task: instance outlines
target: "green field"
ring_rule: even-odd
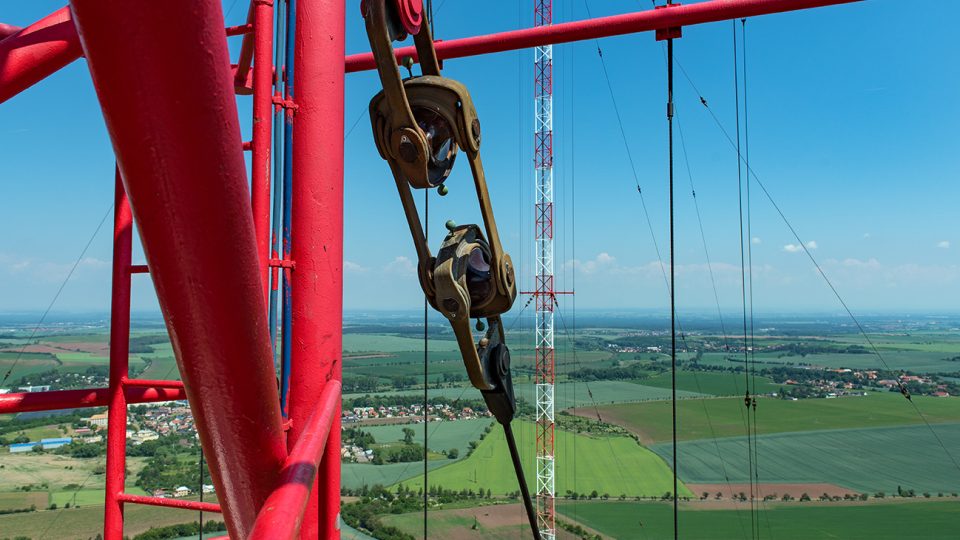
[[[612,437],[594,438],[557,430],[555,439],[557,491],[560,495],[569,490],[588,493],[593,490],[613,496],[659,495],[672,490],[672,473],[663,461],[655,454],[626,437]],[[481,443],[471,456],[432,472],[429,477],[430,485],[437,485],[449,489],[490,489],[497,496],[518,490],[502,428],[496,427]],[[534,423],[515,421],[514,428],[521,455],[530,456],[535,454]],[[405,482],[414,490],[423,485],[422,475]],[[534,489],[534,471],[528,466],[525,471],[528,483]],[[690,494],[684,486],[681,494]]]
[[[461,455],[465,454],[469,441],[478,440],[486,427],[496,422],[491,418],[479,418],[477,419],[435,422],[429,423],[428,443],[430,450],[439,451],[455,448],[459,449]],[[371,433],[378,443],[394,442],[402,440],[404,436],[402,430],[407,427],[415,432],[414,441],[422,444],[425,423],[417,424],[400,424],[380,426],[360,427],[363,431]]]
[[[103,506],[105,498],[105,490],[101,489],[82,489],[76,490],[54,492],[50,494],[50,502],[57,504],[58,507],[63,507],[67,502],[72,506],[82,506],[96,505]],[[137,489],[135,494],[143,494],[142,490]]]
[[[15,537],[22,536],[36,540],[88,540],[103,532],[103,522],[104,510],[102,502],[98,505],[82,506],[78,508],[63,509],[4,515],[0,515],[0,537]],[[198,513],[184,510],[132,504],[124,507],[124,535],[132,537],[154,527],[191,522],[198,520]],[[221,520],[219,515],[204,514],[204,522],[210,519]],[[215,497],[207,495],[205,501],[216,502]]]
[[[807,540],[830,539],[855,540],[922,540],[953,539],[957,537],[957,516],[960,511],[960,501],[924,501],[911,503],[850,505],[835,503],[789,503],[768,505],[768,509],[760,511],[761,537],[783,540]],[[645,502],[558,502],[558,514],[600,531],[605,537],[621,539],[664,539],[673,537],[672,507],[668,504]],[[686,540],[722,540],[747,538],[749,534],[749,516],[733,510],[706,510],[697,508],[695,503],[682,505],[679,520],[680,537]]]
[[[951,494],[960,491],[960,472],[926,425],[760,435],[757,439],[758,479],[764,483],[833,483],[861,493],[897,493],[897,486],[922,492]],[[687,483],[724,483],[727,477],[731,483],[749,482],[747,441],[745,437],[688,441],[677,445],[680,477]],[[960,460],[960,424],[936,424],[931,427],[954,456]],[[671,463],[672,443],[662,443],[651,446],[652,450]]]
[[[393,463],[381,465],[346,463],[341,464],[341,485],[353,489],[360,488],[365,485],[370,486],[377,484],[387,486],[406,481],[411,478],[422,475],[423,467],[423,461],[404,463]],[[450,462],[438,460],[430,460],[427,465],[431,471],[448,464]]]
[[[670,399],[670,389],[643,385],[627,381],[594,381],[589,383],[581,382],[560,382],[555,385],[555,409],[561,410],[576,406],[592,408],[594,401],[599,406],[620,403]],[[429,397],[445,397],[451,399],[466,399],[473,400],[482,399],[481,393],[471,387],[446,387],[429,390]],[[528,404],[534,402],[534,385],[529,383],[519,383],[515,381],[515,389],[517,400]],[[423,391],[419,389],[375,393],[380,396],[399,395],[422,395]],[[695,392],[679,391],[678,396],[682,398],[698,397]],[[360,397],[369,393],[344,394],[344,399]],[[592,392],[593,398],[589,397]]]
[[[758,398],[757,419],[758,433],[763,434],[817,430],[873,427],[918,424],[924,422],[914,408],[899,393],[886,392],[860,397],[849,397],[834,399],[809,399],[794,401],[766,398]],[[687,440],[739,436],[745,433],[743,402],[739,397],[678,401],[679,440]],[[655,443],[671,439],[671,404],[665,400],[645,403],[612,405],[600,407],[600,414],[605,421],[620,425],[640,435],[645,442]],[[960,399],[914,396],[913,401],[931,423],[960,422]],[[582,408],[577,413],[584,416],[595,417],[593,409]]]
[[[677,371],[677,388],[684,391],[717,396],[740,396],[744,394],[745,383],[743,374],[728,372]],[[668,372],[651,377],[638,380],[639,384],[669,389],[672,385],[671,376]],[[756,377],[756,391],[761,394],[779,391],[780,386],[767,377]]]
[[[353,353],[366,352],[389,353],[407,351],[421,351],[422,356],[423,344],[422,338],[418,338],[385,334],[343,334],[343,351]],[[452,339],[434,339],[429,341],[429,349],[433,351],[459,351],[456,341]]]

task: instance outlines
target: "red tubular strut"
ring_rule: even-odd
[[[288,401],[292,425],[288,433],[289,448],[296,446],[328,380],[341,380],[342,354],[343,178],[343,140],[345,3],[338,1],[302,1],[297,2],[295,46],[295,97],[298,109],[294,117],[292,239],[291,259],[296,261],[296,269],[291,271],[293,296],[291,374]],[[340,404],[337,400],[331,431],[302,523],[300,539],[340,539],[338,523],[340,478]]]
[[[131,2],[124,0],[72,0],[76,24],[115,151],[186,390],[231,537],[246,538],[264,501],[276,485],[286,456],[249,195],[220,1]]]
[[[24,393],[10,393],[0,395],[0,414],[10,414],[24,412],[43,411],[76,408],[103,407],[109,405],[110,388],[94,388],[88,389]],[[182,389],[150,387],[152,388],[133,388],[125,391],[127,404],[131,404],[180,400],[186,399],[186,392]]]
[[[321,396],[301,433],[298,441],[291,451],[285,463],[282,473],[280,486],[270,495],[260,512],[253,530],[248,540],[293,540],[297,538],[304,512],[331,429],[331,425],[341,397],[341,383],[336,380],[329,380]]]
[[[110,335],[109,406],[108,412],[104,528],[106,540],[121,540],[123,533],[123,506],[118,497],[124,489],[126,454],[127,400],[123,383],[128,377],[131,285],[132,229],[132,213],[124,190],[120,173],[118,168],[115,174],[114,232],[112,272],[111,323]]]
[[[563,43],[692,25],[818,7],[856,2],[862,0],[711,0],[711,1],[681,5],[668,9],[651,10],[491,34],[436,42],[436,52],[440,60],[530,48],[542,45]],[[375,69],[372,52],[346,56],[346,72],[352,72]],[[395,53],[398,60],[407,56],[418,59],[415,47],[396,48]]]
[[[253,128],[251,161],[252,165],[252,208],[256,237],[258,259],[260,267],[265,314],[269,301],[269,255],[271,198],[270,187],[271,168],[270,159],[272,119],[272,96],[273,74],[272,58],[273,38],[273,0],[254,0],[254,15],[253,54],[254,59],[253,72]],[[248,34],[244,36],[245,43],[252,36]],[[236,76],[240,75],[239,67]]]
[[[22,28],[8,24],[0,23],[0,40],[4,39],[22,30]]]
[[[219,504],[193,501],[133,495],[124,493],[118,494],[118,500],[122,502],[127,503],[146,505],[191,510],[197,510],[205,512],[222,513],[222,508]]]
[[[71,19],[69,9],[64,7],[31,25],[0,41],[0,104],[67,65],[81,56],[81,47]]]

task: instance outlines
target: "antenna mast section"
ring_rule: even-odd
[[[536,46],[534,71],[535,83],[534,163],[535,169],[535,247],[536,271],[534,292],[536,304],[536,341],[535,345],[537,422],[536,431],[536,470],[537,476],[536,497],[538,522],[543,540],[555,540],[554,388],[555,374],[554,335],[554,295],[553,194],[552,45]],[[552,25],[552,0],[535,0],[534,22],[536,27]]]

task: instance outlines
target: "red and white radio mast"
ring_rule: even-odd
[[[554,317],[555,293],[554,289],[553,194],[552,44],[535,47],[535,63],[534,67],[535,87],[534,161],[535,171],[535,247],[536,271],[534,292],[536,304],[536,341],[535,345],[537,426],[536,431],[536,501],[538,525],[544,540],[555,540],[555,526],[554,393],[555,371],[554,336]],[[552,0],[535,0],[535,27],[552,25]]]

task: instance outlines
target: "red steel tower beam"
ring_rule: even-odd
[[[0,103],[35,84],[80,57],[82,53],[79,41],[68,8],[64,7],[0,41]]]
[[[340,1],[299,0],[296,7],[294,99],[297,107],[293,119],[293,192],[291,256],[295,264],[292,274],[292,343],[289,409],[292,425],[288,435],[288,448],[294,448],[300,438],[328,380],[342,380],[343,165],[344,56],[345,4]],[[338,399],[331,430],[303,520],[300,538],[312,540],[318,538],[339,539],[340,449],[340,403]]]
[[[467,57],[530,48],[544,45],[566,43],[712,22],[856,2],[863,0],[712,0],[704,2],[680,5],[668,10],[649,10],[558,24],[441,41],[436,43],[436,52],[439,60]],[[352,72],[375,69],[372,52],[349,55],[346,59],[346,72]],[[398,62],[405,57],[418,58],[415,48],[412,46],[394,49]]]
[[[286,456],[257,250],[221,6],[218,0],[181,0],[164,2],[117,0],[73,0],[74,17],[141,238],[183,380],[231,537],[240,539],[248,536],[261,506],[278,482],[280,469]]]

